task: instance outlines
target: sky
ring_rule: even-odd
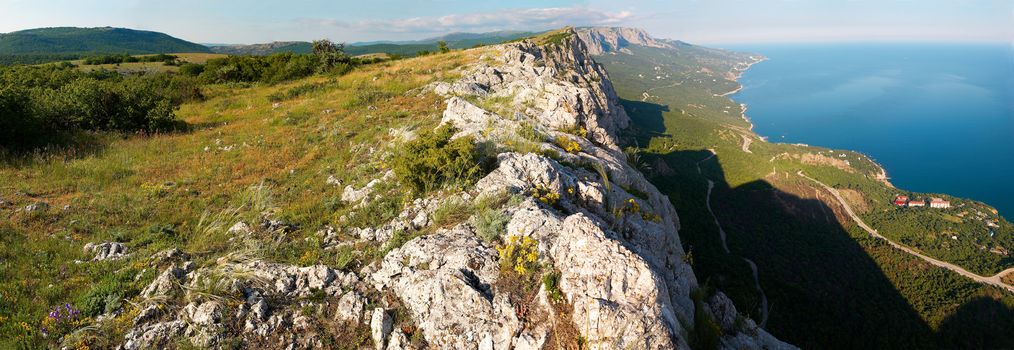
[[[342,42],[421,39],[454,32],[484,32],[500,30],[536,31],[566,26],[621,26],[644,28],[655,37],[677,39],[695,43],[817,42],[838,41],[997,41],[1014,43],[1014,0],[627,0],[623,1],[579,0],[510,1],[456,0],[299,0],[277,1],[248,0],[0,0],[0,33],[32,28],[62,26],[92,27],[109,26],[158,31],[195,42],[241,44],[326,38]]]

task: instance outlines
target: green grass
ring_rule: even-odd
[[[396,216],[408,201],[409,190],[393,180],[377,189],[384,199],[362,208],[337,201],[345,184],[360,187],[391,168],[390,157],[400,145],[390,129],[418,130],[434,127],[444,107],[442,98],[431,94],[406,93],[435,80],[448,78],[443,72],[483,54],[475,50],[365,66],[339,78],[313,77],[278,85],[235,84],[206,87],[206,102],[184,104],[177,114],[194,128],[190,132],[145,136],[97,134],[97,146],[86,150],[71,148],[8,159],[0,166],[0,198],[12,204],[0,207],[11,219],[0,222],[0,300],[0,348],[53,347],[55,340],[41,338],[38,325],[51,307],[68,303],[97,310],[117,301],[113,294],[128,298],[149,283],[155,271],[149,268],[139,279],[132,279],[151,254],[177,246],[204,262],[238,247],[230,244],[224,230],[241,219],[256,224],[264,211],[300,227],[274,246],[269,244],[276,237],[259,237],[259,252],[268,260],[300,264],[320,263],[345,270],[376,258],[379,246],[355,246],[353,250],[323,251],[315,240],[317,230],[325,224],[348,228],[376,224]],[[92,258],[81,251],[85,243],[117,240],[127,244],[132,258],[113,262],[73,262]],[[127,323],[99,327],[103,339],[121,339]],[[15,210],[37,201],[49,202],[49,211],[29,214]],[[326,184],[329,175],[340,180],[342,187]],[[285,95],[276,107],[270,96]]]

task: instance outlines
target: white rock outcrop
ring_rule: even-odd
[[[511,217],[505,234],[536,239],[540,258],[560,272],[559,287],[574,310],[570,320],[592,348],[686,349],[697,316],[691,295],[699,285],[687,262],[678,235],[679,219],[670,202],[635,169],[629,166],[618,145],[617,132],[630,123],[603,69],[590,59],[588,47],[572,31],[570,37],[557,44],[538,45],[528,42],[501,45],[492,50],[500,55],[467,68],[459,82],[436,83],[431,90],[448,96],[443,122],[455,125],[463,133],[510,149],[501,143],[526,124],[550,136],[537,147],[560,155],[555,160],[539,154],[500,153],[497,168],[474,186],[479,197],[510,193],[528,196],[539,191],[560,195],[552,206],[529,197],[506,210]],[[490,348],[533,347],[531,339],[544,339],[545,328],[526,326],[516,315],[512,301],[494,287],[499,277],[497,251],[477,238],[475,229],[466,224],[416,239],[389,253],[370,278],[378,290],[390,290],[403,301],[428,342],[439,348]],[[791,348],[754,325],[750,330],[723,327],[723,346],[738,348]],[[724,323],[739,316],[733,305],[718,297],[716,308],[705,305],[711,316]],[[501,116],[470,101],[506,97],[514,114]],[[580,151],[569,153],[547,140],[558,136],[579,144]],[[620,32],[610,40],[618,42],[636,33]],[[581,128],[587,136],[567,134]],[[545,313],[554,312],[543,305]]]
[[[89,243],[84,246],[84,251],[89,253],[94,254],[93,261],[117,260],[127,256],[127,248],[124,244],[116,242],[105,242],[101,243]]]

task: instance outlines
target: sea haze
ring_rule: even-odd
[[[1009,44],[929,44],[925,43],[875,44],[797,44],[737,45],[728,49],[764,54],[768,60],[755,65],[742,75],[740,82],[744,88],[731,98],[748,105],[747,115],[753,122],[758,133],[774,142],[804,143],[817,146],[855,150],[869,155],[885,167],[895,187],[913,191],[950,194],[979,200],[996,207],[1009,220],[1014,212],[1014,51]]]

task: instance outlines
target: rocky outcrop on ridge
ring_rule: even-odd
[[[684,253],[677,234],[679,220],[670,202],[636,170],[629,166],[618,148],[616,132],[630,123],[603,69],[588,57],[589,50],[573,31],[563,43],[542,45],[526,42],[504,45],[494,63],[478,63],[457,82],[436,84],[434,90],[449,97],[443,120],[460,128],[461,132],[493,143],[509,138],[527,124],[547,135],[538,147],[554,157],[530,153],[503,152],[498,156],[498,168],[475,185],[480,197],[506,193],[527,194],[539,191],[559,194],[559,202],[552,205],[530,198],[509,209],[511,218],[505,235],[528,237],[537,240],[539,254],[561,273],[559,288],[573,308],[572,322],[588,325],[580,333],[595,348],[688,348],[688,335],[694,331],[695,303],[691,295],[699,286],[689,265],[683,261]],[[457,348],[466,343],[490,344],[494,348],[524,347],[540,348],[548,330],[518,326],[495,287],[498,275],[488,267],[497,259],[496,253],[474,238],[475,232],[463,226],[428,237],[420,238],[391,253],[373,276],[377,289],[391,288],[406,302],[432,346]],[[726,346],[740,348],[791,348],[749,322],[745,328],[728,327],[722,341]],[[495,97],[508,98],[518,107],[514,115],[502,116],[483,109],[468,100]],[[730,301],[710,310],[708,317],[723,321],[740,317]],[[581,151],[565,150],[550,141],[559,137],[578,144]],[[562,132],[566,128],[587,130],[587,138]],[[466,301],[464,306],[443,301],[450,296]],[[413,268],[416,262],[426,262],[429,269]],[[449,333],[449,329],[468,331]]]

